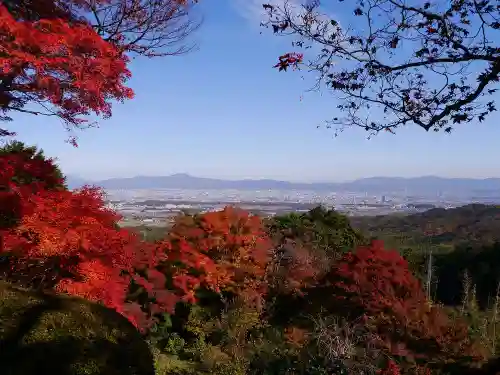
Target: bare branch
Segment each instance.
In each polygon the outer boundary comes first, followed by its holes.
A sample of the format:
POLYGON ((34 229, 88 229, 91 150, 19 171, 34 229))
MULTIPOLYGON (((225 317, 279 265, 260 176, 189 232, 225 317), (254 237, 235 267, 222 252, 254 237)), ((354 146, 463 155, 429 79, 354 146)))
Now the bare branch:
POLYGON ((302 7, 299 17, 287 2, 282 6, 263 5, 270 15, 264 26, 272 28, 275 34, 295 36, 293 46, 311 51, 310 46, 317 46, 321 51, 307 60, 297 53, 290 53, 280 58, 280 70, 285 70, 288 66, 305 67, 319 76, 316 87, 326 87, 339 101, 337 108, 340 112, 327 124, 339 126, 339 130, 346 126, 359 126, 373 134, 383 130, 391 131, 407 124, 415 124, 426 130, 440 130, 451 131, 453 126, 463 122, 482 121, 495 109, 495 98, 484 99, 496 92, 500 77, 500 4, 492 0, 440 0, 428 1, 406 0, 353 0, 353 25, 344 26, 337 21, 326 16, 321 10, 319 0, 302 7), (293 56, 296 60, 291 60, 286 56, 293 56))
POLYGON ((198 0, 115 0, 107 1, 85 0, 86 5, 84 9, 89 10, 88 20, 94 28, 104 39, 122 47, 129 52, 150 57, 183 54, 192 50, 196 46, 186 42, 187 37, 201 26, 201 21, 194 21, 192 14, 192 8, 198 0))

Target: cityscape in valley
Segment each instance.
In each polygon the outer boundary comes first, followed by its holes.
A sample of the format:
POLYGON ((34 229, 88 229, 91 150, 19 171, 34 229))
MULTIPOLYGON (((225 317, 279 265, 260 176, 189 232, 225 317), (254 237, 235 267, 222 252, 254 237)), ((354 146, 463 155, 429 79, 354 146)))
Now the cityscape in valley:
POLYGON ((500 375, 500 0, 5 0, 0 2, 0 375, 422 375, 500 375))
POLYGON ((500 203, 500 179, 452 179, 435 177, 405 178, 392 178, 388 177, 370 178, 344 183, 296 183, 272 180, 247 180, 231 181, 195 177, 185 174, 161 177, 138 177, 106 180, 93 182, 74 179, 68 181, 71 187, 77 187, 88 183, 105 188, 107 205, 123 215, 122 225, 127 226, 145 225, 158 226, 168 225, 175 216, 183 212, 203 212, 219 210, 226 206, 236 206, 262 216, 269 216, 291 212, 305 212, 316 206, 320 205, 337 210, 350 216, 369 216, 392 214, 408 214, 422 212, 432 208, 452 208, 472 203, 493 204, 500 203))

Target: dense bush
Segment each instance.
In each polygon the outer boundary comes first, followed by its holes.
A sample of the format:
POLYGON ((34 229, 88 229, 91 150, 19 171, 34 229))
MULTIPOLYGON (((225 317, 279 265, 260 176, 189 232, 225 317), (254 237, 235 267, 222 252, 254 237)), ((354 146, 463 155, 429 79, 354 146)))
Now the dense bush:
POLYGON ((2 226, 0 230, 3 279, 33 289, 69 294, 100 303, 122 314, 146 335, 153 352, 158 373, 181 374, 300 374, 363 373, 459 373, 480 365, 486 357, 496 354, 494 340, 485 341, 482 333, 496 328, 481 329, 476 314, 447 310, 429 301, 418 278, 413 275, 407 261, 396 251, 385 250, 380 241, 366 245, 362 236, 352 229, 346 216, 319 208, 302 215, 289 215, 264 223, 259 217, 229 206, 222 211, 180 216, 164 237, 153 242, 142 241, 137 233, 118 227, 119 215, 106 208, 101 190, 88 187, 71 192, 64 188, 64 179, 54 162, 33 148, 14 143, 0 153, 2 195, 2 226))
POLYGON ((444 310, 428 301, 419 281, 412 275, 405 260, 395 251, 384 250, 382 242, 374 241, 371 246, 358 248, 355 252, 346 254, 339 262, 318 284, 318 290, 313 291, 312 296, 319 298, 323 295, 332 295, 328 305, 323 303, 322 307, 339 314, 364 321, 367 328, 376 334, 376 345, 385 349, 391 355, 399 358, 403 365, 414 365, 443 370, 449 368, 452 364, 468 362, 472 363, 483 360, 483 353, 470 338, 465 322, 458 318, 451 322, 444 310))
POLYGON ((12 286, 0 281, 0 354, 1 362, 0 369, 2 374, 11 375, 51 374, 70 375, 97 375, 101 374, 118 375, 154 375, 153 359, 147 344, 131 323, 117 313, 102 306, 77 298, 36 292, 12 286))
POLYGON ((150 245, 140 242, 136 235, 117 226, 120 216, 106 208, 100 189, 87 187, 77 191, 69 191, 61 187, 64 181, 52 160, 43 158, 42 154, 28 148, 19 153, 17 146, 14 151, 0 153, 0 175, 1 197, 0 214, 2 224, 0 228, 0 252, 2 256, 2 275, 7 280, 37 289, 58 291, 82 297, 92 301, 99 301, 125 315, 138 326, 146 325, 148 321, 137 304, 128 303, 126 299, 131 279, 137 269, 159 261, 150 245))
POLYGON ((268 223, 268 230, 271 236, 279 243, 287 242, 289 240, 300 243, 319 252, 323 253, 330 258, 349 250, 353 248, 357 245, 364 242, 362 234, 353 228, 348 217, 333 210, 328 210, 321 205, 307 212, 299 214, 292 213, 272 218, 268 223))
POLYGON ((187 280, 195 274, 203 286, 217 292, 224 292, 246 297, 257 303, 266 290, 265 276, 270 254, 271 245, 262 222, 260 218, 238 209, 228 207, 221 211, 206 213, 201 215, 181 216, 171 229, 166 240, 158 243, 159 248, 164 247, 169 259, 168 266, 163 271, 173 276, 173 280, 180 276, 185 276, 187 280))

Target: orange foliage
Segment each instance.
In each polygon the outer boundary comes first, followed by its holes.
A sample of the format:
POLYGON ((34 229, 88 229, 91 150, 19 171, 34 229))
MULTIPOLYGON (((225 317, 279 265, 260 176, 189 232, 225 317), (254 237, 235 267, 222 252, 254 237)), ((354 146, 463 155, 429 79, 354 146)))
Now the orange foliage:
POLYGON ((194 216, 185 216, 178 219, 166 240, 159 242, 157 246, 167 254, 168 261, 158 269, 172 279, 173 285, 184 301, 195 301, 194 290, 203 287, 217 292, 224 291, 240 295, 250 300, 258 301, 266 290, 265 279, 271 243, 265 232, 264 227, 259 217, 251 215, 243 210, 227 207, 223 210, 194 216))
POLYGON ((218 212, 180 219, 166 240, 155 244, 142 243, 135 234, 117 226, 120 216, 105 207, 102 192, 96 188, 85 188, 75 192, 51 188, 63 181, 55 176, 51 160, 27 162, 19 155, 0 155, 0 214, 2 218, 0 230, 0 252, 7 261, 8 269, 3 268, 3 277, 11 281, 42 289, 51 289, 101 303, 120 312, 140 328, 147 328, 155 314, 167 311, 172 313, 178 301, 195 302, 195 293, 200 288, 235 293, 253 301, 259 300, 265 290, 265 280, 270 244, 260 219, 240 210, 229 208, 218 212), (142 298, 137 298, 136 290, 140 292, 142 298), (27 177, 20 180, 17 176, 27 177))
POLYGON ((86 188, 78 192, 62 191, 42 191, 21 199, 22 214, 16 225, 0 231, 2 242, 2 252, 8 254, 13 261, 6 277, 10 280, 43 289, 52 288, 58 291, 78 296, 101 303, 126 315, 125 301, 130 281, 130 276, 137 265, 138 240, 131 232, 115 227, 119 217, 112 211, 105 209, 100 192, 96 189, 86 188))
POLYGON ((284 335, 287 342, 291 345, 297 347, 302 347, 308 342, 309 338, 309 332, 306 330, 298 327, 292 326, 288 327, 286 327, 284 331, 284 335))
POLYGON ((148 318, 141 315, 136 306, 129 305, 126 301, 130 280, 136 269, 142 267, 147 262, 155 264, 164 256, 160 253, 156 259, 153 249, 149 249, 147 244, 142 244, 134 234, 117 226, 120 216, 105 207, 101 191, 95 188, 87 188, 74 192, 53 188, 64 181, 57 176, 52 160, 26 160, 22 154, 0 155, 0 252, 4 259, 3 277, 11 281, 42 289, 52 289, 102 303, 125 315, 136 325, 145 324, 148 318))

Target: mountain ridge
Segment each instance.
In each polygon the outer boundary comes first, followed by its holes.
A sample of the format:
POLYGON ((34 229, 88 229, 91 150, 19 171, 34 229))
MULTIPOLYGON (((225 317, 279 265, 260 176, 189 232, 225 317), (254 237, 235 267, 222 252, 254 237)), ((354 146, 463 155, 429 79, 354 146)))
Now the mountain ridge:
POLYGON ((227 189, 250 190, 316 190, 320 191, 331 190, 376 191, 402 191, 406 190, 418 192, 425 191, 472 191, 479 192, 500 190, 500 178, 491 177, 482 179, 470 178, 451 178, 435 176, 427 176, 404 178, 406 177, 388 177, 380 176, 370 177, 344 182, 294 182, 270 179, 251 179, 231 180, 201 177, 194 176, 184 173, 179 173, 167 176, 139 176, 120 178, 113 178, 94 181, 84 179, 71 175, 67 177, 68 186, 73 189, 80 187, 86 184, 99 186, 105 189, 154 189, 169 188, 192 189, 227 189))

